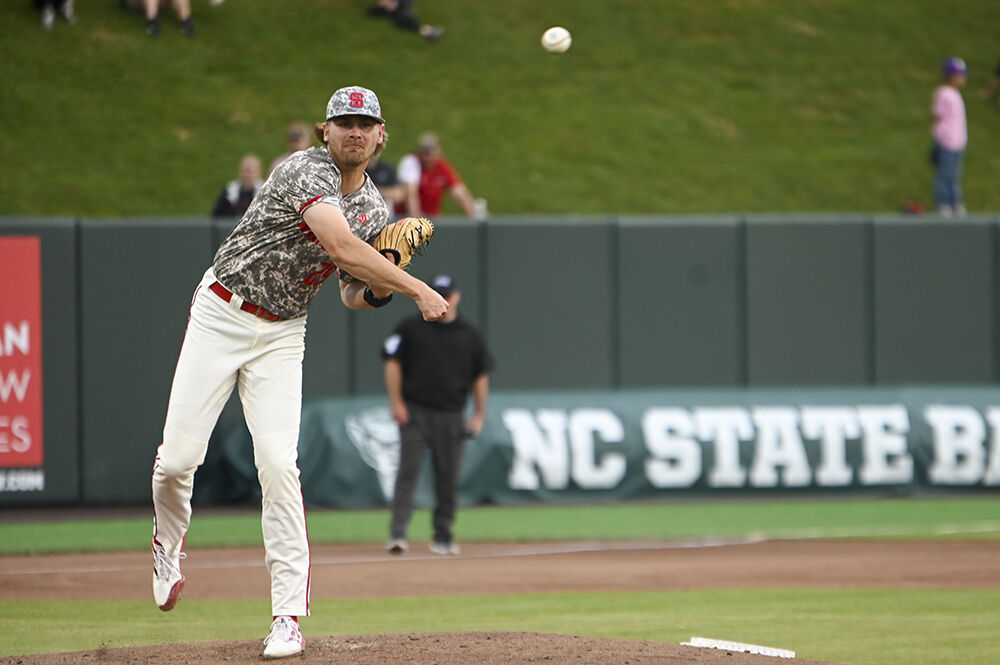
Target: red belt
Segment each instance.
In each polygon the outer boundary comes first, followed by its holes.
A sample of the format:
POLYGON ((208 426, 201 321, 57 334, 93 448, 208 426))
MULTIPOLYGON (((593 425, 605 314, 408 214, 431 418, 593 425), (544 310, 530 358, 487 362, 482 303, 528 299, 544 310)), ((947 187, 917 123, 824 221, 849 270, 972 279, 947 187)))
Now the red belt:
MULTIPOLYGON (((240 308, 243 311, 269 321, 278 321, 285 320, 284 317, 276 315, 261 307, 244 300, 240 308)), ((217 281, 210 285, 209 289, 225 301, 230 303, 234 294, 217 281)))

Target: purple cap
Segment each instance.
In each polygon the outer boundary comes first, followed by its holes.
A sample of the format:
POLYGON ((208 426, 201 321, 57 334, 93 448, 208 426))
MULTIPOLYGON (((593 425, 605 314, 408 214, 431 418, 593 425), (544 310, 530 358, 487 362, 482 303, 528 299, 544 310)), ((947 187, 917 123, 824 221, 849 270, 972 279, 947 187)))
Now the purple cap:
POLYGON ((967 75, 967 67, 965 62, 962 58, 956 57, 949 57, 942 63, 942 69, 944 76, 961 75, 967 75))

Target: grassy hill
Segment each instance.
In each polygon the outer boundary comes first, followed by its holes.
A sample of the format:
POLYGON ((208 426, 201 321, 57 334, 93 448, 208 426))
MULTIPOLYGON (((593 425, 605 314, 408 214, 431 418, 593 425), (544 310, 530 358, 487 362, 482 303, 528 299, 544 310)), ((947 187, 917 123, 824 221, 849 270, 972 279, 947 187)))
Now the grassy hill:
POLYGON ((415 5, 426 21, 446 26, 444 39, 435 45, 364 14, 371 0, 231 0, 218 7, 192 0, 197 36, 187 40, 177 31, 172 8, 164 11, 162 36, 147 38, 142 17, 120 9, 116 0, 78 0, 79 24, 44 32, 29 0, 8 0, 0 8, 1 215, 205 215, 244 153, 255 152, 266 162, 284 150, 284 129, 290 122, 320 120, 330 93, 340 85, 363 84, 379 93, 392 139, 385 156, 394 162, 412 147, 420 132, 434 129, 475 195, 488 198, 493 214, 667 214, 788 211, 893 211, 910 197, 930 206, 929 103, 944 55, 962 55, 972 71, 965 91, 971 138, 964 183, 970 211, 999 210, 1000 107, 979 97, 1000 54, 995 35, 1000 4, 981 0, 509 0, 422 0, 415 5), (546 54, 537 40, 554 23, 568 27, 575 37, 572 49, 562 57, 546 54))

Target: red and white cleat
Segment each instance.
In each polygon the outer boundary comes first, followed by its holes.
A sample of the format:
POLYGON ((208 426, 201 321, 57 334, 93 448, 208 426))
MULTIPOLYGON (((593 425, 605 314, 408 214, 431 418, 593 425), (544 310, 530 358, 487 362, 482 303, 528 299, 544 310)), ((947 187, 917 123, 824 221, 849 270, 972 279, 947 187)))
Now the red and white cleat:
POLYGON ((183 552, 175 557, 169 556, 163 546, 154 539, 152 543, 152 549, 154 562, 153 573, 153 592, 154 600, 161 611, 170 611, 179 600, 185 581, 180 569, 179 560, 187 557, 183 552))

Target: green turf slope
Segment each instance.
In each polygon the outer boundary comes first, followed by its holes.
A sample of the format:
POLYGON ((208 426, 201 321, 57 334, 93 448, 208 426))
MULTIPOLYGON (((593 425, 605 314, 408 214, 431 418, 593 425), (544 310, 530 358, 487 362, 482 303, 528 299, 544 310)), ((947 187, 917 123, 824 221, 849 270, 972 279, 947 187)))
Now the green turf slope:
POLYGON ((962 55, 971 66, 966 96, 971 136, 964 186, 970 211, 999 211, 1000 107, 979 97, 1000 54, 995 35, 1000 5, 979 0, 770 0, 715 2, 702 0, 583 2, 572 0, 437 1, 419 6, 425 20, 446 26, 444 38, 434 45, 364 15, 370 0, 239 0, 216 7, 193 2, 197 36, 186 40, 176 29, 172 10, 165 10, 161 37, 146 37, 141 16, 121 10, 115 1, 78 3, 79 22, 44 32, 28 0, 0 6, 0 117, 3 121, 0 215, 78 215, 89 216, 206 215, 243 154, 254 151, 267 163, 284 150, 284 129, 290 122, 320 120, 330 93, 341 85, 363 83, 380 93, 391 138, 386 157, 394 161, 413 147, 420 131, 435 130, 474 194, 487 198, 493 214, 668 214, 792 211, 896 211, 907 198, 930 204, 929 103, 945 55, 962 55), (575 43, 565 55, 548 55, 538 43, 542 30, 557 23, 571 29, 575 43))

